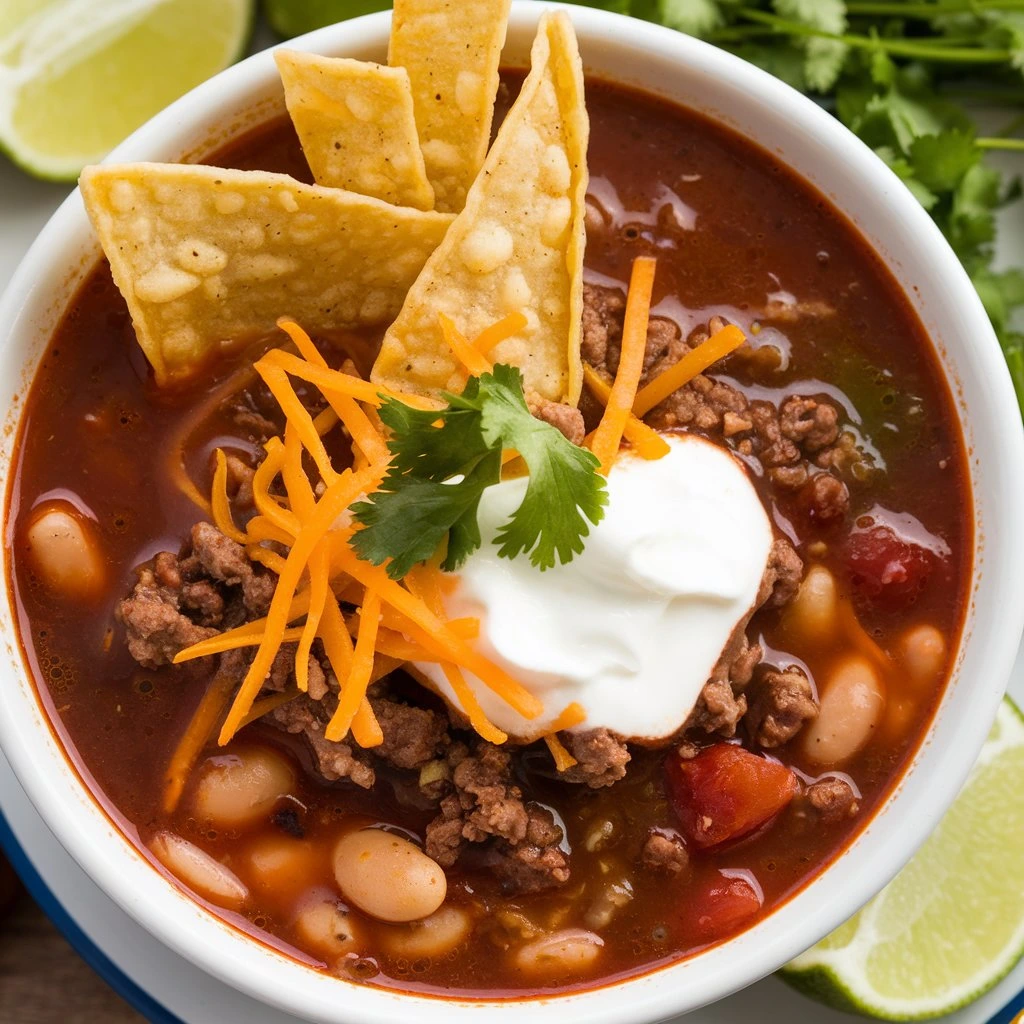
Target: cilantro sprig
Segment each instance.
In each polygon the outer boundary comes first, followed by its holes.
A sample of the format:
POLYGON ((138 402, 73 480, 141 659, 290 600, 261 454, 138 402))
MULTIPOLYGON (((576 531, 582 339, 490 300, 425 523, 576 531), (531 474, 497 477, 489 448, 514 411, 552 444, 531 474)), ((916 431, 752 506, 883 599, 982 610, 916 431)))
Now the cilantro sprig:
POLYGON ((594 454, 568 441, 556 428, 533 417, 526 404, 520 372, 513 367, 498 363, 492 372, 469 379, 461 395, 444 394, 448 406, 440 411, 417 410, 397 400, 385 398, 378 414, 391 433, 388 445, 393 459, 379 490, 351 507, 360 526, 350 542, 361 559, 379 565, 387 563, 387 573, 396 580, 445 547, 442 569, 454 572, 482 543, 476 512, 484 489, 500 480, 503 450, 516 450, 527 465, 529 477, 523 501, 495 536, 499 557, 511 558, 528 553, 532 564, 542 570, 569 561, 581 551, 590 526, 602 520, 608 494, 594 454))
POLYGON ((1024 0, 576 0, 654 21, 715 43, 756 64, 800 90, 813 94, 884 159, 932 216, 965 266, 994 325, 1024 411, 1024 333, 1015 314, 1024 307, 1024 268, 995 269, 996 210, 1022 194, 1018 178, 1003 176, 984 156, 993 151, 1024 152, 1024 116, 1021 112, 1024 65, 1024 0), (977 107, 1011 109, 1001 130, 985 135, 973 116, 977 107))

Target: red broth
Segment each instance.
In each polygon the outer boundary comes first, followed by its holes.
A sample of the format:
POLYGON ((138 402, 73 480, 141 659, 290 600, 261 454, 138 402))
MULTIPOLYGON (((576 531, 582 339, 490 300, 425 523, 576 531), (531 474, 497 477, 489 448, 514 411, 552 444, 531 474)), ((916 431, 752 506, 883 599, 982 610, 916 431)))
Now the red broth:
MULTIPOLYGON (((176 551, 201 514, 174 482, 175 453, 184 440, 185 470, 207 492, 215 446, 254 456, 255 446, 215 401, 204 416, 195 412, 252 353, 230 353, 203 380, 165 392, 155 389, 106 263, 98 265, 75 296, 49 345, 28 397, 8 492, 7 540, 14 552, 13 591, 27 664, 56 730, 90 789, 131 841, 143 846, 161 829, 181 834, 232 869, 253 892, 242 913, 218 912, 253 935, 313 965, 367 984, 442 994, 487 996, 573 990, 635 975, 691 955, 768 915, 828 865, 866 823, 897 780, 922 737, 941 696, 950 661, 926 683, 910 683, 899 659, 900 644, 914 625, 932 625, 954 652, 959 638, 971 568, 971 509, 964 448, 953 404, 932 346, 898 284, 853 228, 822 196, 762 149, 701 115, 604 82, 590 81, 592 216, 585 263, 592 285, 624 283, 636 255, 657 255, 656 313, 688 331, 722 314, 783 355, 782 368, 731 360, 711 373, 748 398, 780 402, 791 393, 824 397, 838 407, 875 469, 850 487, 850 506, 840 523, 814 522, 800 496, 760 474, 754 479, 781 535, 788 536, 805 562, 829 569, 862 631, 807 640, 784 611, 758 611, 748 631, 770 666, 799 665, 812 680, 824 680, 850 652, 878 649, 887 705, 869 743, 840 767, 859 795, 856 815, 825 823, 802 797, 750 833, 704 850, 690 844, 688 869, 670 877, 642 868, 638 849, 651 830, 681 827, 664 774, 665 751, 635 749, 625 779, 601 790, 566 784, 554 776, 543 744, 515 754, 515 774, 524 797, 552 809, 564 826, 573 869, 568 883, 542 892, 511 895, 476 861, 448 870, 449 905, 465 913, 471 931, 441 955, 417 955, 401 943, 408 930, 352 912, 361 939, 357 953, 333 960, 307 941, 295 921, 303 900, 337 897, 330 853, 341 831, 363 824, 385 824, 419 841, 435 811, 412 774, 379 766, 372 790, 323 780, 302 740, 261 723, 248 727, 228 750, 267 748, 283 753, 299 771, 287 805, 301 821, 301 839, 279 813, 252 827, 223 830, 195 817, 193 782, 176 812, 165 814, 161 802, 167 763, 211 678, 206 662, 144 670, 129 655, 113 611, 135 582, 135 568, 162 550, 176 551), (33 508, 56 499, 69 502, 93 521, 106 577, 96 597, 71 601, 52 594, 25 555, 25 530, 33 508), (537 975, 525 970, 516 953, 533 938, 562 928, 588 928, 605 943, 593 962, 537 975), (613 883, 631 894, 616 905, 613 883), (268 869, 280 849, 283 867, 268 869)), ((209 157, 211 162, 309 176, 291 126, 277 119, 209 157)), ((796 739, 767 753, 792 770, 801 793, 822 773, 796 739)), ((365 373, 377 338, 341 336, 323 340, 334 363, 349 353, 365 373)), ((412 680, 398 679, 397 693, 416 693, 412 680)))

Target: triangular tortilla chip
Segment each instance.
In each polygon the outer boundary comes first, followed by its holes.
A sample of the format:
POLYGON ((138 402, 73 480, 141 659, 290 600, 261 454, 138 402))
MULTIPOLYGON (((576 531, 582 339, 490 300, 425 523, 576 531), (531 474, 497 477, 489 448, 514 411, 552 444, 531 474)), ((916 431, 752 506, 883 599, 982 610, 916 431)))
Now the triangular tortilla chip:
POLYGON ((287 175, 192 165, 139 163, 87 167, 79 180, 85 203, 111 267, 113 278, 128 303, 140 345, 153 365, 158 383, 193 372, 218 347, 272 330, 278 317, 288 314, 311 330, 386 323, 394 317, 413 281, 451 223, 452 216, 394 206, 354 193, 301 183, 287 175))
POLYGON ((582 68, 571 23, 563 13, 544 15, 531 53, 532 68, 489 153, 464 208, 410 290, 399 316, 386 335, 371 378, 378 383, 428 395, 461 387, 460 369, 439 328, 438 313, 445 313, 469 339, 512 312, 520 311, 527 317, 527 328, 487 352, 492 361, 516 364, 523 372, 526 386, 548 400, 577 402, 581 385, 580 345, 588 121, 583 98, 582 68))
POLYGON ((289 50, 278 50, 274 53, 285 91, 286 104, 316 183, 324 186, 344 189, 395 204, 429 211, 434 205, 434 192, 427 178, 414 117, 411 87, 406 69, 343 58, 327 58, 289 50))
POLYGON ((428 177, 435 192, 435 209, 458 213, 484 160, 489 141, 501 49, 504 43, 511 0, 395 0, 389 51, 389 65, 406 68, 411 82, 416 122, 428 177))

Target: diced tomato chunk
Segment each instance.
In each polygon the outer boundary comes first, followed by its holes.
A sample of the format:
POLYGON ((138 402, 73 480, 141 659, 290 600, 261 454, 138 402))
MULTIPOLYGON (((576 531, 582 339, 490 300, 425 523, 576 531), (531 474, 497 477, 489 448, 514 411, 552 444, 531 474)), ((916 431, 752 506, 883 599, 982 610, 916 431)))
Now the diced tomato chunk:
POLYGON ((793 772, 785 766, 754 754, 734 744, 719 743, 706 749, 692 759, 682 761, 674 751, 667 757, 666 770, 668 794, 686 837, 697 847, 709 848, 745 835, 765 823, 785 807, 797 792, 797 781, 793 772))
POLYGON ((876 525, 864 530, 857 530, 850 535, 846 547, 846 560, 852 585, 866 598, 890 603, 906 601, 918 593, 933 570, 937 557, 931 550, 901 538, 888 525, 876 525))
POLYGON ((748 880, 739 876, 729 877, 721 875, 703 888, 698 888, 691 897, 686 913, 691 927, 699 936, 708 941, 734 934, 758 914, 762 906, 762 897, 748 880))

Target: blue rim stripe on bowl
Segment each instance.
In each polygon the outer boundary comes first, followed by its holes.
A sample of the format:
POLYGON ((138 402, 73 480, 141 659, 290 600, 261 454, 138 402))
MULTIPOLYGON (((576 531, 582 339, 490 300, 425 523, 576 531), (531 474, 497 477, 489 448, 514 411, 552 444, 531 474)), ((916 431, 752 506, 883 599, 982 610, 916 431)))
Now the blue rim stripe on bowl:
POLYGON ((1024 990, 1022 990, 1001 1010, 990 1019, 988 1024, 1017 1024, 1024 1019, 1024 990))
POLYGON ((79 956, 121 997, 153 1024, 187 1024, 183 1020, 168 1010, 147 993, 102 951, 79 926, 61 904, 40 875, 17 840, 2 812, 0 812, 0 847, 31 896, 79 956))

